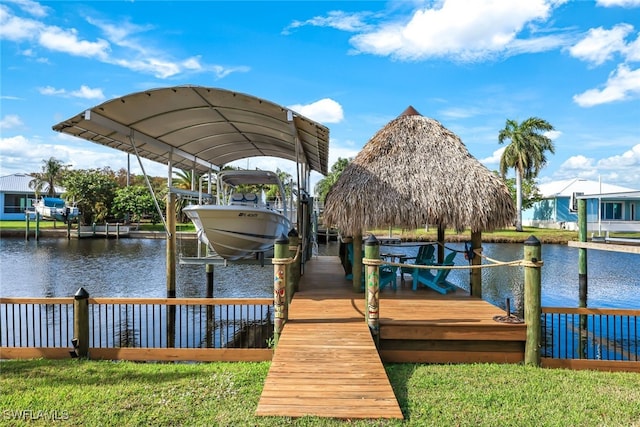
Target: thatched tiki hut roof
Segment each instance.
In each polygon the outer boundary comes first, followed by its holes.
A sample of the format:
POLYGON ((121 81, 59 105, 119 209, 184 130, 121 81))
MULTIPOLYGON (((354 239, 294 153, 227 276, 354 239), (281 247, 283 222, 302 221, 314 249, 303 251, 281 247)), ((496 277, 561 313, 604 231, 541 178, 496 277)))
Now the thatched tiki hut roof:
POLYGON ((323 219, 325 224, 338 227, 344 235, 361 235, 364 230, 394 226, 417 228, 430 224, 442 228, 469 229, 473 232, 489 231, 512 224, 515 215, 515 211, 509 191, 504 182, 469 153, 466 147, 458 137, 435 120, 421 116, 410 106, 404 113, 386 125, 371 138, 356 157, 345 169, 327 195, 323 219))

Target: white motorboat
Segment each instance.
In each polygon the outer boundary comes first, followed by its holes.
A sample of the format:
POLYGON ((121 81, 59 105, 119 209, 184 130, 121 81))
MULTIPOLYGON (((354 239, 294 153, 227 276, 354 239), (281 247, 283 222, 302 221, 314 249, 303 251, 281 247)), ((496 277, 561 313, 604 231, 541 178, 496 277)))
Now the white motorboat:
POLYGON ((281 235, 287 235, 291 227, 291 222, 288 218, 284 188, 277 174, 269 171, 255 170, 230 170, 218 173, 217 188, 217 204, 201 204, 186 206, 182 211, 193 221, 199 239, 210 246, 219 256, 227 260, 237 260, 250 257, 269 250, 281 235), (238 192, 239 185, 275 185, 279 187, 281 207, 276 207, 254 193, 238 192))
POLYGON ((78 207, 68 204, 63 199, 55 197, 41 197, 34 205, 34 210, 44 219, 49 219, 67 222, 75 220, 78 217, 79 213, 78 207))

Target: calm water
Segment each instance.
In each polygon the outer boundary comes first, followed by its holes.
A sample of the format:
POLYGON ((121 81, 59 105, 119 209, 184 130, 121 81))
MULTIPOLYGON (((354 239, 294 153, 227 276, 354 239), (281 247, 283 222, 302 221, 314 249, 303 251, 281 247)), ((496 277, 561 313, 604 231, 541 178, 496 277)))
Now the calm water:
MULTIPOLYGON (((84 287, 94 297, 166 297, 165 240, 139 239, 45 239, 27 242, 20 238, 0 238, 0 296, 63 297, 73 295, 79 287, 84 287)), ((589 307, 640 308, 640 259, 639 255, 590 250, 588 254, 589 307)), ((542 245, 542 297, 544 306, 574 307, 578 305, 578 250, 564 245, 542 245)), ((270 297, 272 293, 272 266, 266 263, 265 267, 245 265, 216 266, 214 273, 214 296, 219 297, 270 297)), ((503 307, 509 297, 514 311, 522 306, 523 271, 519 266, 483 269, 483 298, 494 304, 503 307)), ((206 279, 204 265, 178 265, 176 289, 177 297, 206 297, 206 279)), ((519 244, 484 244, 485 255, 499 260, 508 261, 522 258, 523 246, 519 244)), ((449 276, 449 280, 468 290, 469 270, 454 270, 449 276)), ((187 256, 195 256, 196 245, 194 240, 178 240, 178 251, 187 256)), ((335 255, 338 251, 336 242, 319 246, 320 254, 335 255)), ((416 253, 417 247, 393 247, 392 252, 416 253)), ((450 248, 463 250, 464 244, 447 244, 450 248)), ((460 253, 456 258, 456 264, 467 263, 460 253)))

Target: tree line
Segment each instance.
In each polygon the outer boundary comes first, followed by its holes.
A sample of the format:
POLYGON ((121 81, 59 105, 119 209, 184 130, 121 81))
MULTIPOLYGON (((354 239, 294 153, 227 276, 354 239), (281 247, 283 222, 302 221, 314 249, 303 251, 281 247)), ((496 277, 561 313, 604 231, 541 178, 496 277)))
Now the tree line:
MULTIPOLYGON (((32 179, 29 185, 37 196, 57 196, 56 188, 63 188, 63 199, 79 208, 80 214, 79 220, 83 224, 110 222, 139 222, 144 218, 155 224, 161 222, 161 214, 166 210, 166 197, 168 190, 166 178, 158 177, 149 177, 149 183, 158 203, 159 210, 143 175, 129 174, 125 168, 115 171, 108 167, 92 169, 81 169, 75 170, 58 159, 52 157, 43 161, 41 171, 31 173, 32 179)), ((174 171, 172 187, 188 190, 198 186, 201 176, 190 171, 174 171)), ((276 199, 277 189, 273 186, 258 187, 254 186, 245 186, 238 191, 259 193, 264 190, 268 199, 276 199)), ((276 172, 283 183, 288 196, 291 192, 291 175, 279 169, 276 172)), ((178 197, 175 208, 181 222, 186 222, 187 218, 182 213, 182 209, 189 202, 186 198, 178 197)), ((209 192, 208 181, 204 181, 203 193, 209 192)), ((215 182, 211 192, 215 194, 215 182)), ((227 166, 222 169, 233 169, 227 166)))

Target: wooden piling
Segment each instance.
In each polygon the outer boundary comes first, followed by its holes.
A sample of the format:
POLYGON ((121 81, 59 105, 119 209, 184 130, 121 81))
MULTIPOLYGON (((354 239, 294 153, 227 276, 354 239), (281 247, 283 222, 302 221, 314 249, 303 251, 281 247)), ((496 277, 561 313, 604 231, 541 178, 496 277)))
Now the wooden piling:
POLYGON ((206 278, 206 297, 209 298, 213 298, 214 290, 214 265, 212 264, 206 264, 205 268, 206 278))
MULTIPOLYGON (((478 268, 472 268, 470 271, 470 295, 474 297, 481 298, 482 296, 482 269, 478 268)), ((482 235, 481 231, 471 232, 471 247, 472 251, 482 249, 482 235)), ((482 262, 482 258, 474 252, 472 252, 470 263, 472 265, 480 265, 482 262)))
POLYGON ((380 245, 375 236, 371 235, 365 240, 365 256, 362 263, 366 265, 366 303, 365 318, 377 347, 379 344, 379 285, 380 245))
POLYGON ((74 296, 74 337, 72 341, 74 347, 75 353, 78 357, 88 357, 89 339, 89 312, 88 303, 89 295, 85 288, 80 287, 74 296))
MULTIPOLYGON (((578 248, 578 273, 579 295, 578 307, 582 308, 586 308, 588 304, 588 257, 586 248, 578 248)), ((578 240, 581 242, 587 242, 587 199, 577 199, 578 211, 578 240)), ((586 354, 588 334, 587 315, 579 315, 579 328, 580 336, 578 348, 579 355, 582 357, 586 354)))
MULTIPOLYGON (((287 288, 288 302, 290 302, 295 292, 299 291, 300 265, 300 261, 301 257, 298 257, 298 259, 292 263, 287 265, 287 275, 289 288, 287 288)), ((295 258, 299 243, 299 237, 297 231, 292 228, 288 234, 289 242, 289 258, 295 258)))
POLYGON ((273 260, 274 268, 274 343, 276 347, 288 316, 287 291, 287 264, 289 259, 289 239, 283 235, 275 242, 274 249, 274 256, 273 260))
POLYGON ((534 236, 530 236, 524 243, 524 258, 525 262, 524 273, 524 312, 525 322, 527 326, 526 334, 525 355, 525 364, 540 366, 541 356, 540 352, 541 348, 541 264, 541 242, 534 236))
POLYGON ((35 240, 38 241, 39 241, 40 235, 40 216, 39 212, 36 211, 35 216, 36 225, 35 226, 35 240))
MULTIPOLYGON (((583 308, 587 307, 588 287, 587 264, 587 248, 578 248, 578 263, 579 261, 578 269, 579 291, 579 307, 583 308)), ((587 242, 587 216, 586 207, 587 203, 586 199, 578 199, 578 240, 581 242, 587 242)))
POLYGON ((353 236, 353 252, 352 275, 352 287, 354 292, 359 293, 361 292, 363 278, 362 277, 363 268, 362 259, 362 234, 357 234, 353 236))

